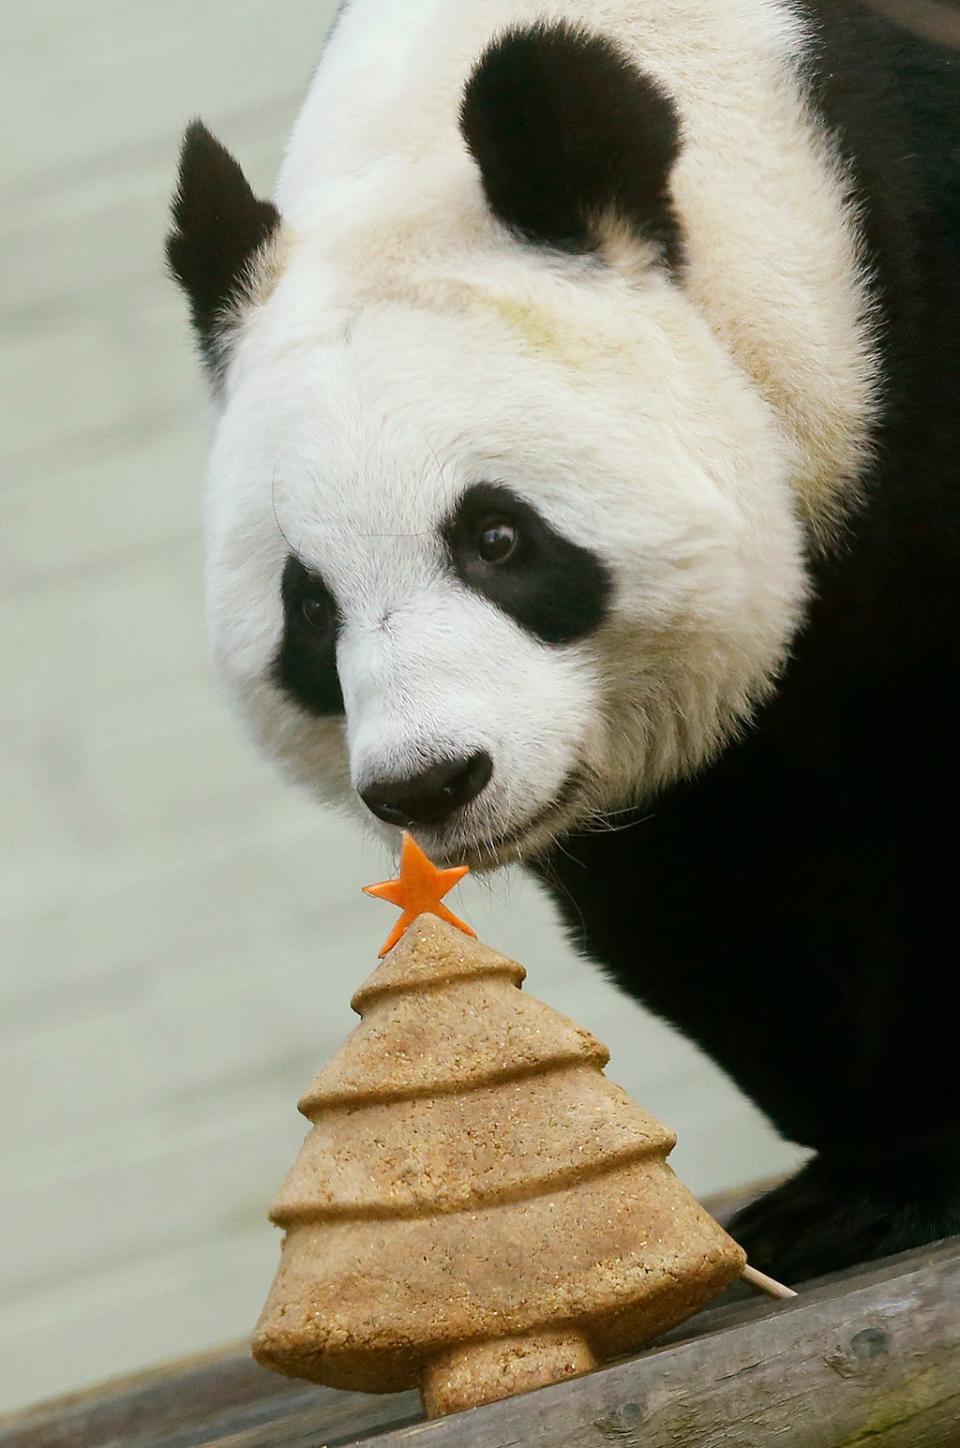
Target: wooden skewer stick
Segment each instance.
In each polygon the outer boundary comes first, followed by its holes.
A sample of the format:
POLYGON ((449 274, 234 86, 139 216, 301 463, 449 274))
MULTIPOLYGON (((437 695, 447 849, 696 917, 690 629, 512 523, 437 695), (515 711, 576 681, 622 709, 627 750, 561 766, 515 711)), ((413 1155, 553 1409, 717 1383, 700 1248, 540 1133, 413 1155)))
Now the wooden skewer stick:
POLYGON ((792 1289, 760 1271, 748 1265, 743 1271, 741 1276, 749 1285, 778 1299, 789 1299, 799 1295, 792 1289))

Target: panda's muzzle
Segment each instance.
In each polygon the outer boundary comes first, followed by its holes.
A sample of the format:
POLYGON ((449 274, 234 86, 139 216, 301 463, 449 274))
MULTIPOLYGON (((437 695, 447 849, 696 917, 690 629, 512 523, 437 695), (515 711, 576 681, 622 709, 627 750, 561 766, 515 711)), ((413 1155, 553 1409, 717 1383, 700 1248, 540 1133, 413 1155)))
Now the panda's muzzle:
POLYGON ((452 816, 476 799, 488 785, 493 773, 493 761, 486 751, 478 751, 470 756, 440 761, 417 775, 400 779, 384 779, 375 781, 360 791, 360 798, 376 817, 388 824, 404 828, 417 827, 440 827, 448 823, 452 816))

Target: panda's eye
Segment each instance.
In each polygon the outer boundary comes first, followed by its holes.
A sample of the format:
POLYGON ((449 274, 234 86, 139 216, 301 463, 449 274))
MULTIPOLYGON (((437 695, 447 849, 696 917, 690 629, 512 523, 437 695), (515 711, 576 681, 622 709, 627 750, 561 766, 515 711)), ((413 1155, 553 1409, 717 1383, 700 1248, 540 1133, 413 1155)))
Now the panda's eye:
POLYGON ((329 630, 332 620, 332 612, 329 600, 310 596, 305 596, 301 602, 301 615, 311 628, 324 631, 329 630))
POLYGON ((480 559, 487 563, 502 563, 511 557, 518 547, 519 535, 517 528, 510 522, 505 519, 491 519, 484 522, 477 535, 476 550, 480 559))
POLYGON ((500 610, 526 631, 547 645, 564 645, 586 637, 603 623, 613 595, 613 580, 601 559, 556 529, 540 511, 503 483, 478 482, 467 487, 439 528, 449 572, 464 586, 500 610))

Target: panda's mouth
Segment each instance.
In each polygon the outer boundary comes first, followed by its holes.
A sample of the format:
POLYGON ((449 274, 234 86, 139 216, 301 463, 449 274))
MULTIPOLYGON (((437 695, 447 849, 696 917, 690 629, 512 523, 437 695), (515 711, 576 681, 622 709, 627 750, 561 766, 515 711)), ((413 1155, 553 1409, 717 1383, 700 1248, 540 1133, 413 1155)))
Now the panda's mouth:
POLYGON ((550 801, 518 824, 503 832, 474 842, 465 841, 465 849, 458 859, 475 870, 490 869, 523 856, 525 844, 544 843, 536 838, 559 823, 574 802, 584 783, 585 771, 578 767, 570 771, 560 788, 550 801))

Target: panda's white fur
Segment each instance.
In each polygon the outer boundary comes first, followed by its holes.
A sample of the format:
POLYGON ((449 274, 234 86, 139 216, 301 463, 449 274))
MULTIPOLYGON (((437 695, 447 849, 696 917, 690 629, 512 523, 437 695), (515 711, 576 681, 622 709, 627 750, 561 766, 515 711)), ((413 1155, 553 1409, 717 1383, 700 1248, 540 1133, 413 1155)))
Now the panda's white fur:
POLYGON ((488 862, 530 851, 593 811, 621 806, 703 763, 772 687, 805 608, 804 524, 828 538, 854 494, 874 405, 874 343, 858 253, 857 220, 840 165, 807 110, 798 66, 807 38, 790 6, 770 0, 646 0, 542 5, 516 0, 354 0, 339 20, 290 143, 277 194, 284 229, 256 297, 233 328, 210 472, 207 516, 209 625, 216 664, 264 744, 296 776, 330 800, 351 799, 374 778, 410 775, 438 758, 483 748, 494 762, 492 783, 447 832, 418 832, 433 853, 488 862), (687 246, 683 286, 673 283, 643 244, 612 224, 602 252, 607 263, 554 255, 514 238, 492 215, 457 124, 462 87, 486 44, 510 22, 569 18, 614 39, 675 98, 684 139, 671 190, 687 246), (586 642, 549 648, 449 575, 436 529, 460 492, 476 481, 503 482, 611 568, 616 591, 610 617, 586 642), (290 551, 323 576, 343 615, 337 654, 347 720, 308 718, 273 682, 271 670, 283 629, 279 579, 290 551))

